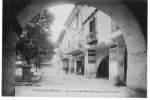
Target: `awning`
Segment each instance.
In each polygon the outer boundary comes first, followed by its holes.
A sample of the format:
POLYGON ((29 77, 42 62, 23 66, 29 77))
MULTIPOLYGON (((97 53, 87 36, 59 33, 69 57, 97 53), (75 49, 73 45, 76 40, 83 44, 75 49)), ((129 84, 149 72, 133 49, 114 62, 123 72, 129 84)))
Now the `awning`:
POLYGON ((80 49, 76 49, 76 50, 69 51, 69 52, 64 55, 78 55, 83 53, 80 49))

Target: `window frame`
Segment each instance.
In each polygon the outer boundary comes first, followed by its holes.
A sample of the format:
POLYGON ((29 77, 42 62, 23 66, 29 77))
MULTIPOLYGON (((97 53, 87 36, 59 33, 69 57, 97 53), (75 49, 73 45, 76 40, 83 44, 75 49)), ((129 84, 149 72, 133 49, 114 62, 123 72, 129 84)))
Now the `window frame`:
POLYGON ((89 23, 89 33, 95 32, 96 30, 96 18, 94 16, 91 21, 89 23))

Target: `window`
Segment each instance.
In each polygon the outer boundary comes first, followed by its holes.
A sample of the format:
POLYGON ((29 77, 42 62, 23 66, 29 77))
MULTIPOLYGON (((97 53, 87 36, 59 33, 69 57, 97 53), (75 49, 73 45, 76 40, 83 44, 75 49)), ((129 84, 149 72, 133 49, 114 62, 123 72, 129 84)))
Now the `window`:
POLYGON ((89 26, 89 33, 96 31, 95 30, 95 17, 90 21, 89 26))
POLYGON ((95 50, 88 50, 88 63, 95 63, 95 50))

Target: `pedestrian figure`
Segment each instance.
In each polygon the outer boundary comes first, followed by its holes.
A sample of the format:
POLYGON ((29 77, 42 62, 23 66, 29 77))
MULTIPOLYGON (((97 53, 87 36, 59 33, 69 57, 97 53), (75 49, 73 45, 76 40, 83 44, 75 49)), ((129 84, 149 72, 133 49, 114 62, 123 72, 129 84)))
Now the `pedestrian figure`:
POLYGON ((83 73, 82 72, 81 65, 79 69, 79 74, 83 73))

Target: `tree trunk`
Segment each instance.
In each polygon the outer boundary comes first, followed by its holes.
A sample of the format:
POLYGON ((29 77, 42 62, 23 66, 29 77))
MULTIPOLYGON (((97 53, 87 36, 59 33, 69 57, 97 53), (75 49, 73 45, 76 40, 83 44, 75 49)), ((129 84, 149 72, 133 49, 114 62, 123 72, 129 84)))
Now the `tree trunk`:
POLYGON ((37 71, 37 61, 35 62, 36 64, 36 73, 37 71))
POLYGON ((28 65, 30 65, 30 59, 29 56, 26 60, 28 65))

